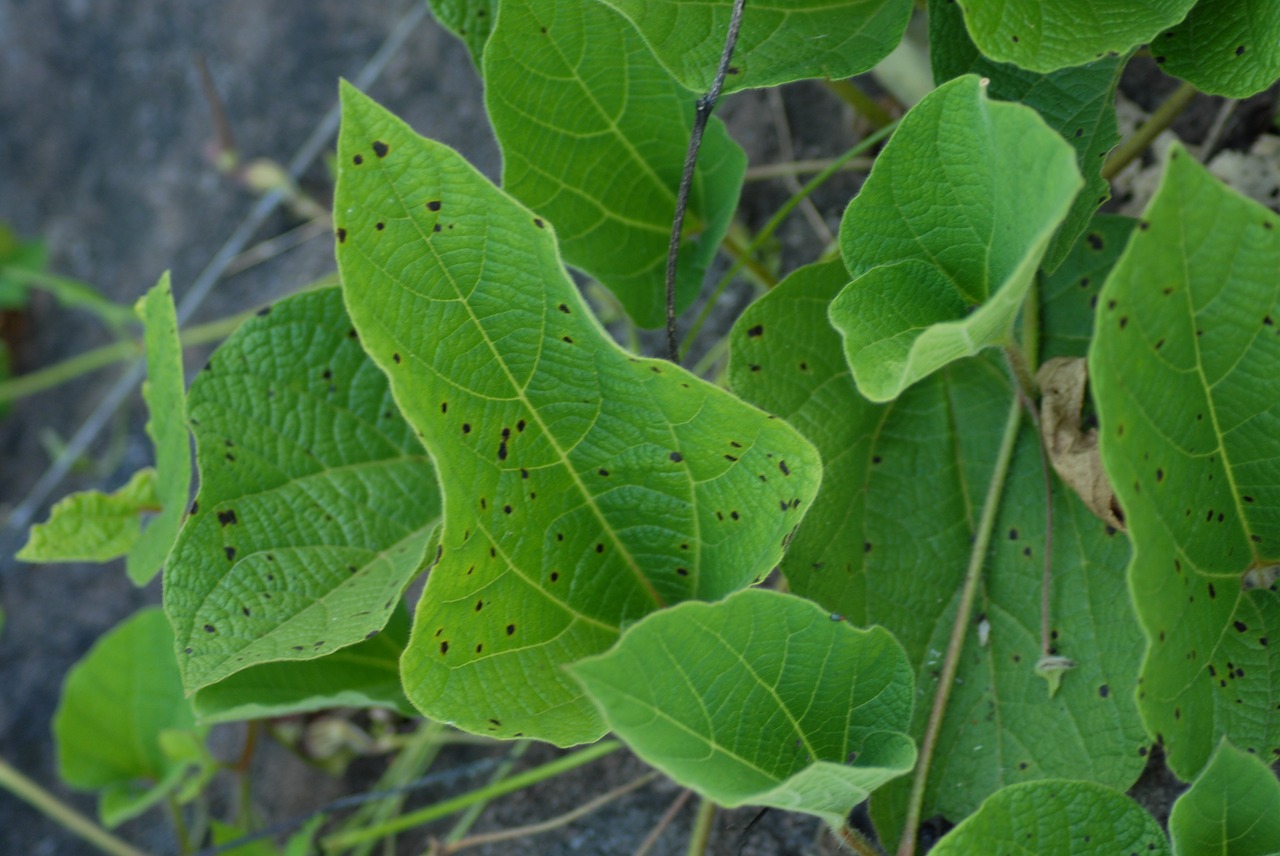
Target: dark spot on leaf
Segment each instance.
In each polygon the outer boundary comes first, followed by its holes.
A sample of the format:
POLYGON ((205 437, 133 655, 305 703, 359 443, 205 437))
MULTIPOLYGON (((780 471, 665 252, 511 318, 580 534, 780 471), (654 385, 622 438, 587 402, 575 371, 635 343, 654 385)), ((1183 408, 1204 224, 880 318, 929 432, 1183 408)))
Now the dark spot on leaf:
POLYGON ((570 309, 566 304, 562 303, 558 306, 559 311, 566 314, 570 314, 570 309))
POLYGON ((734 456, 729 454, 725 454, 724 457, 727 460, 731 462, 736 462, 740 459, 734 456))
POLYGON ((1025 770, 1029 767, 1028 766, 1027 762, 1020 762, 1018 766, 1020 771, 1021 770, 1025 770))
POLYGON ((1109 695, 1109 685, 1103 684, 1098 688, 1098 693, 1101 698, 1107 698, 1109 695))
POLYGON ((1162 55, 1154 57, 1156 64, 1162 64, 1166 61, 1166 57, 1162 55))
POLYGON ((1139 230, 1143 231, 1147 231, 1150 227, 1150 223, 1146 221, 1140 221, 1138 225, 1139 230))
POLYGON ((1248 626, 1244 622, 1237 620, 1233 621, 1233 626, 1237 632, 1242 633, 1246 632, 1248 630, 1248 626))
POLYGON ((1090 247, 1096 251, 1101 251, 1104 247, 1104 242, 1102 237, 1099 233, 1091 232, 1086 237, 1090 247))
POLYGON ((506 627, 506 633, 509 637, 515 633, 516 627, 514 624, 508 624, 506 627))
POLYGON ((755 364, 751 364, 748 369, 752 372, 758 372, 761 370, 761 366, 755 364))
POLYGON ((748 329, 747 332, 748 337, 754 338, 759 337, 763 334, 763 326, 759 324, 748 329))
POLYGON ((873 547, 872 543, 868 541, 864 543, 864 553, 868 553, 872 551, 873 547))
POLYGON ((449 641, 442 641, 440 645, 440 651, 442 655, 446 655, 449 648, 449 641))
POLYGON ((559 580, 559 576, 558 572, 551 572, 549 579, 553 583, 559 580))
POLYGON ((780 460, 778 465, 780 470, 784 476, 789 476, 791 473, 785 461, 786 460, 780 460))
POLYGON ((381 231, 385 229, 385 223, 381 221, 375 222, 375 228, 377 231, 381 231))
POLYGON ((1235 55, 1239 56, 1243 55, 1246 51, 1246 47, 1242 45, 1235 48, 1235 55))
POLYGON ((513 510, 512 506, 508 504, 509 505, 504 505, 503 510, 505 514, 511 514, 513 510))
POLYGON ((232 546, 228 546, 223 549, 229 562, 230 561, 233 561, 236 554, 236 548, 232 546))
POLYGON ((500 441, 497 455, 499 460, 505 460, 507 457, 507 447, 506 440, 500 441))
POLYGON ((387 155, 389 148, 385 142, 376 139, 372 144, 373 151, 379 158, 383 158, 387 155))
POLYGON ((234 455, 230 453, 225 453, 224 455, 225 459, 229 462, 235 462, 236 459, 234 455))
POLYGON ((1207 584, 1209 597, 1212 599, 1216 598, 1216 590, 1212 582, 1207 584))
POLYGON ((238 523, 236 513, 232 508, 224 512, 218 512, 217 517, 221 526, 225 527, 229 525, 234 525, 238 523))
POLYGON ((431 211, 436 212, 440 210, 442 205, 441 200, 431 200, 426 203, 426 208, 431 211))
POLYGON ((481 653, 483 648, 483 645, 484 644, 480 643, 476 645, 475 651, 477 654, 481 653))
POLYGON ((683 459, 682 455, 676 451, 672 451, 669 455, 669 459, 674 462, 681 462, 683 459))
POLYGON ((739 514, 736 510, 730 511, 730 517, 735 521, 741 519, 739 514))
POLYGON ((1018 540, 1019 534, 1018 530, 1015 527, 1009 530, 1008 536, 1009 540, 1014 541, 1018 540))
POLYGON ((604 551, 604 545, 601 543, 597 543, 595 550, 598 554, 602 554, 604 551))
POLYGON ((1142 746, 1138 748, 1138 755, 1144 757, 1148 754, 1148 750, 1146 746, 1142 746))
POLYGON ((193 502, 190 508, 189 513, 193 515, 197 514, 199 509, 198 500, 193 502))
POLYGON ((1126 328, 1128 321, 1127 316, 1122 316, 1119 320, 1119 328, 1122 330, 1126 328))
POLYGON ((609 477, 609 470, 602 468, 598 469, 598 474, 603 477, 609 477))
POLYGON ((676 573, 681 576, 687 576, 689 572, 687 568, 683 567, 676 567, 676 573))
POLYGON ((353 158, 353 162, 356 166, 363 164, 363 158, 361 154, 356 154, 353 158))
POLYGON ((1165 343, 1165 339, 1161 338, 1155 343, 1154 348, 1156 350, 1160 350, 1165 343))
POLYGON ((572 344, 574 340, 571 337, 567 336, 563 336, 562 339, 565 343, 572 344))
POLYGON ((564 540, 564 536, 563 533, 556 533, 556 538, 558 542, 562 542, 564 540))
POLYGON ((433 232, 439 233, 442 229, 442 226, 438 223, 433 225, 433 232))
POLYGON ((393 353, 393 361, 397 364, 401 363, 401 357, 399 353, 393 353))
POLYGON ((336 231, 336 236, 339 243, 345 242, 347 232, 345 228, 338 228, 336 231))
POLYGON ((461 429, 463 434, 467 434, 471 432, 471 427, 469 423, 463 423, 461 429))
POLYGON ((539 228, 544 228, 544 222, 539 218, 534 218, 534 224, 539 228))

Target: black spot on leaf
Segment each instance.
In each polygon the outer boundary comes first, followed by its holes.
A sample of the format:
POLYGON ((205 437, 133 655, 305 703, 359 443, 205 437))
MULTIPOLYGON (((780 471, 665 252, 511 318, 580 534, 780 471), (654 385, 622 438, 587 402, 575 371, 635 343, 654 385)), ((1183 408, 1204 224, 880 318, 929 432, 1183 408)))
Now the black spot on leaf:
POLYGON ((748 337, 753 338, 762 336, 763 332, 763 325, 758 324, 746 330, 748 337))
POLYGON ((393 361, 397 364, 401 364, 401 355, 398 353, 393 353, 393 361))
POLYGON ((338 228, 336 231, 336 236, 339 243, 345 242, 347 232, 345 228, 338 228))
POLYGON ((676 451, 672 451, 669 455, 669 459, 674 462, 679 462, 683 461, 683 457, 680 453, 676 451))
POLYGON ((604 551, 604 545, 601 543, 597 543, 595 549, 598 554, 602 554, 604 551))
POLYGON ((232 546, 228 546, 223 549, 229 562, 230 561, 233 561, 236 554, 236 548, 232 546))
POLYGON ((791 473, 785 461, 786 460, 780 460, 778 465, 780 470, 784 476, 789 476, 791 473))
POLYGON ((363 164, 364 160, 361 154, 357 154, 353 156, 353 164, 358 166, 363 164))
POLYGON ((687 568, 683 567, 676 567, 676 573, 681 576, 688 576, 689 572, 687 568))
POLYGON ((440 200, 431 200, 426 203, 426 208, 431 211, 437 212, 441 210, 442 204, 440 200))
POLYGON ((372 144, 373 152, 380 158, 385 158, 389 151, 388 145, 384 142, 376 139, 372 144))
POLYGON ((217 518, 221 526, 225 527, 229 525, 234 525, 238 523, 236 513, 233 509, 229 509, 224 512, 218 512, 217 518))
POLYGON ((189 511, 190 515, 194 515, 198 513, 199 507, 198 501, 193 501, 189 511))
POLYGON ((544 228, 544 222, 539 218, 535 218, 533 222, 539 228, 544 228))
POLYGON ((1248 626, 1244 622, 1237 620, 1233 621, 1233 627, 1240 633, 1244 633, 1248 631, 1248 626))
POLYGON ((215 633, 216 629, 214 625, 210 624, 206 624, 202 627, 206 633, 215 633))
POLYGON ((446 655, 449 648, 449 644, 448 641, 442 641, 440 645, 440 652, 442 655, 446 655))
POLYGON ((506 627, 506 635, 511 636, 515 634, 516 628, 515 624, 508 624, 506 627))

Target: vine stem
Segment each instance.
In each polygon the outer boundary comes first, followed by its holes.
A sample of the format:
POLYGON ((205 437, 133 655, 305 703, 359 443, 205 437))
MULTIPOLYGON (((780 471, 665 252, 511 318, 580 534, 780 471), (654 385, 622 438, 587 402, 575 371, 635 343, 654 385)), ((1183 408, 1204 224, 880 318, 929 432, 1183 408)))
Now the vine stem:
POLYGON ((698 154, 706 125, 719 98, 739 34, 745 0, 734 0, 722 55, 710 90, 697 101, 693 127, 680 182, 667 259, 666 278, 666 321, 668 345, 668 357, 674 364, 679 362, 675 314, 675 291, 678 254, 688 200, 698 154))
POLYGON ((365 828, 347 831, 326 837, 322 842, 325 852, 343 849, 362 842, 380 839, 401 831, 430 822, 466 808, 473 804, 520 790, 574 769, 620 749, 623 745, 617 741, 603 741, 502 781, 365 828))
POLYGON ((672 802, 653 828, 633 853, 632 856, 647 856, 664 832, 691 797, 693 792, 686 787, 672 802))
POLYGON ((1020 396, 1015 395, 1011 404, 971 552, 964 582, 941 674, 930 713, 909 798, 907 815, 897 856, 914 856, 917 834, 929 771, 967 634, 974 603, 1020 426, 1023 406, 1020 396))
POLYGON ((28 804, 45 814, 67 830, 112 856, 149 856, 146 852, 138 849, 112 834, 59 799, 0 758, 0 786, 28 804))
POLYGON ((1199 92, 1194 85, 1184 82, 1164 101, 1160 104, 1150 117, 1115 149, 1105 163, 1101 171, 1101 177, 1109 181, 1151 145, 1158 135, 1169 127, 1199 92))
POLYGON ((704 798, 699 803, 685 856, 702 856, 706 853, 709 842, 717 807, 714 801, 704 798))

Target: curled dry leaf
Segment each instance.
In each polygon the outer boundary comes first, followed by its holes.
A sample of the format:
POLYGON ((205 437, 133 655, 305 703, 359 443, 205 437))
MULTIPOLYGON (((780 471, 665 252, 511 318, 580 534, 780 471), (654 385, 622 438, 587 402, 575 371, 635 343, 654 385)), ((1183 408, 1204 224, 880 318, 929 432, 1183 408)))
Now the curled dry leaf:
POLYGON ((1042 392, 1040 408, 1040 427, 1042 438, 1055 471, 1080 497, 1092 513, 1111 526, 1124 531, 1123 515, 1101 461, 1096 428, 1082 429, 1081 416, 1087 382, 1087 364, 1085 358, 1057 358, 1046 361, 1037 372, 1037 380, 1042 392))

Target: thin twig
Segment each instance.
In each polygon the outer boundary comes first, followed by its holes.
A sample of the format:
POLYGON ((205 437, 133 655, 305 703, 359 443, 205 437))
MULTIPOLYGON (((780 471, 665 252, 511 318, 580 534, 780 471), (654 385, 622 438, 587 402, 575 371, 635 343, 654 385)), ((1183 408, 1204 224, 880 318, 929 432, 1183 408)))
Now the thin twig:
POLYGON ((918 829, 931 763, 959 665, 976 595, 1020 426, 1022 407, 1019 397, 1014 395, 971 550, 968 566, 942 669, 922 743, 912 785, 898 856, 914 856, 918 829))
POLYGON ((564 826, 603 807, 629 793, 650 783, 661 775, 656 771, 651 771, 634 780, 611 790, 571 811, 545 821, 489 833, 478 834, 441 847, 438 852, 444 856, 472 847, 538 835, 564 826))
MULTIPOLYGON (((775 163, 748 167, 744 175, 744 182, 753 182, 785 177, 791 175, 812 175, 827 169, 836 161, 832 158, 818 158, 775 163)), ((842 162, 839 170, 854 172, 868 172, 874 162, 869 158, 857 158, 842 162)))
POLYGON ((1142 154, 1163 131, 1167 129, 1196 96, 1199 92, 1194 85, 1184 82, 1163 102, 1157 108, 1148 119, 1117 147, 1106 161, 1101 171, 1101 177, 1110 181, 1133 160, 1142 154))
MULTIPOLYGON (((785 105, 780 91, 777 87, 766 90, 766 98, 769 105, 776 134, 781 159, 785 161, 793 161, 795 156, 794 143, 790 130, 785 105)), ((835 237, 811 199, 807 197, 800 203, 800 208, 813 230, 824 245, 833 241, 835 237)), ((783 176, 784 184, 791 193, 796 194, 800 192, 802 186, 794 174, 783 176)))
POLYGON ((666 275, 666 294, 668 357, 674 364, 679 362, 675 315, 675 296, 677 263, 685 215, 696 162, 705 128, 721 92, 739 33, 745 0, 734 0, 723 52, 714 80, 708 93, 697 101, 691 137, 684 164, 668 251, 666 275))
POLYGON ((676 816, 692 796, 692 790, 685 788, 673 801, 649 833, 634 852, 632 856, 646 856, 656 844, 662 834, 670 825, 676 816))
POLYGON ((1200 161, 1207 164, 1210 159, 1217 149, 1230 119, 1241 102, 1237 99, 1226 99, 1219 109, 1198 151, 1200 161))

